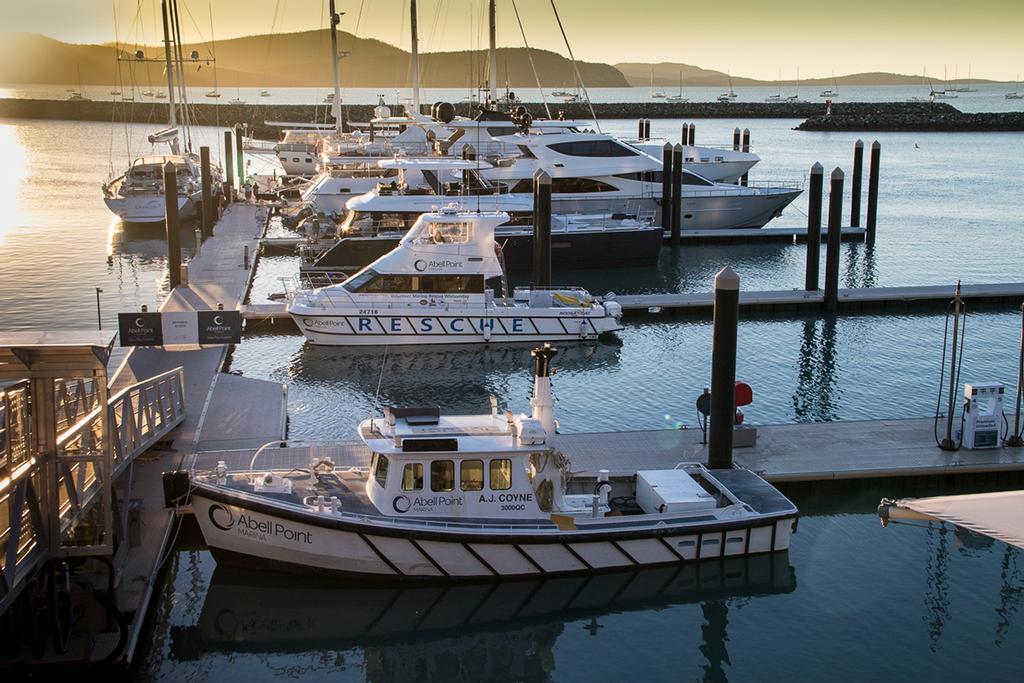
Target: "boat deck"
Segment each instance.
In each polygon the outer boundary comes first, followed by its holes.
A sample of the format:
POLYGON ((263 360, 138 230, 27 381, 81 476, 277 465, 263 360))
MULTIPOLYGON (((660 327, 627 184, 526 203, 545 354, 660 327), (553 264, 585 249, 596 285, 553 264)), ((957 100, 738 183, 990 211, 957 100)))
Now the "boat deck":
MULTIPOLYGON (((755 447, 734 449, 735 462, 774 483, 1017 471, 1024 471, 1024 448, 942 451, 934 443, 932 418, 852 421, 759 426, 755 447)), ((697 429, 560 434, 556 445, 571 459, 573 471, 582 476, 593 476, 599 469, 609 469, 612 476, 624 476, 642 469, 670 469, 680 462, 707 462, 707 447, 701 444, 701 432, 697 429)), ((264 451, 258 462, 259 469, 285 469, 308 466, 311 458, 331 457, 336 467, 368 467, 371 454, 361 442, 341 442, 328 445, 298 445, 264 451)), ((219 460, 225 460, 231 470, 247 470, 253 449, 235 449, 197 454, 196 469, 212 469, 219 460)))

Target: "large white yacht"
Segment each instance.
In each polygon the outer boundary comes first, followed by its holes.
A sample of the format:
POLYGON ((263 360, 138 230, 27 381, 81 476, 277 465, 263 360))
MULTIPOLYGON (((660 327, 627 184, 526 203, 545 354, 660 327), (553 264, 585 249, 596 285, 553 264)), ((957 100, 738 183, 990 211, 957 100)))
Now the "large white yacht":
POLYGON ((464 580, 542 576, 689 563, 787 551, 799 511, 784 495, 752 471, 740 468, 710 469, 698 463, 680 463, 673 469, 575 472, 568 457, 559 450, 552 385, 554 349, 548 344, 534 350, 534 380, 530 414, 499 411, 496 397, 488 414, 443 416, 437 407, 390 407, 358 425, 362 447, 373 455, 369 468, 341 468, 321 457, 307 468, 256 469, 264 448, 255 452, 247 470, 232 472, 223 460, 213 471, 194 471, 168 486, 181 488, 217 561, 305 572, 325 572, 404 581, 414 578, 464 580))
MULTIPOLYGON (((510 215, 510 220, 496 228, 496 238, 502 247, 505 266, 511 269, 527 269, 532 265, 533 196, 503 192, 478 174, 490 166, 486 161, 437 158, 395 158, 377 162, 382 171, 395 171, 388 182, 379 182, 371 191, 348 200, 345 213, 338 227, 338 241, 324 252, 310 252, 300 271, 303 279, 313 283, 337 282, 393 249, 421 215, 453 201, 478 210, 499 211, 510 215)), ((555 214, 551 216, 552 264, 554 269, 648 266, 656 263, 661 250, 663 235, 661 228, 653 223, 653 214, 638 217, 610 214, 555 214)))
POLYGON ((452 205, 440 211, 422 215, 396 248, 340 284, 307 291, 292 291, 287 310, 310 343, 326 345, 404 345, 533 341, 590 341, 605 333, 621 329, 621 307, 614 301, 601 301, 578 287, 563 287, 516 289, 512 297, 496 296, 490 285, 503 283, 505 276, 495 241, 494 228, 510 220, 506 213, 465 212, 452 205))
MULTIPOLYGON (((522 155, 498 163, 480 173, 491 182, 505 184, 513 194, 531 192, 534 173, 541 168, 552 176, 552 203, 554 213, 587 213, 622 212, 635 215, 650 214, 657 220, 661 213, 662 161, 609 135, 600 134, 568 133, 544 135, 516 134, 501 139, 519 146, 522 155)), ((713 182, 691 171, 682 169, 682 230, 708 229, 759 228, 780 214, 802 191, 798 186, 757 185, 743 186, 713 182)))

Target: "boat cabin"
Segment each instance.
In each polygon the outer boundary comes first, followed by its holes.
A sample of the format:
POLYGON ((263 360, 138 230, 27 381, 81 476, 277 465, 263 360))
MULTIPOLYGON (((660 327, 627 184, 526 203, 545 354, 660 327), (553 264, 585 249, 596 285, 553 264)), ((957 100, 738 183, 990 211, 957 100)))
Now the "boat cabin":
POLYGON ((367 497, 382 515, 456 518, 462 521, 477 519, 514 518, 549 523, 538 499, 538 470, 554 458, 552 451, 546 444, 547 434, 540 421, 525 415, 499 414, 494 401, 491 415, 441 416, 439 408, 385 408, 384 417, 364 421, 359 428, 360 437, 373 453, 366 489, 367 497))

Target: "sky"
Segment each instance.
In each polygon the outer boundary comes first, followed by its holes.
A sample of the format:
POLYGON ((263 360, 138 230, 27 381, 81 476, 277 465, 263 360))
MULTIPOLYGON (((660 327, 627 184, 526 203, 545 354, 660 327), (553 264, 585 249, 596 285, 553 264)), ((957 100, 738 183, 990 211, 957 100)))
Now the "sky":
MULTIPOLYGON (((1024 70, 1024 0, 860 0, 854 4, 813 0, 733 0, 717 3, 690 3, 677 0, 555 0, 576 59, 605 62, 680 62, 766 80, 783 79, 819 77, 869 71, 921 74, 923 69, 934 78, 968 76, 1015 81, 1024 70)), ((0 0, 0 33, 34 32, 77 44, 114 41, 155 43, 159 40, 158 0, 0 0)), ((326 25, 326 0, 180 0, 185 40, 209 40, 211 33, 217 39, 246 35, 315 29, 326 25)), ((420 50, 425 52, 487 47, 486 4, 483 0, 418 0, 420 50)), ((408 0, 336 0, 344 30, 409 49, 408 0)), ((515 0, 530 46, 567 54, 549 0, 515 0)), ((523 46, 511 0, 498 0, 498 46, 523 46)))

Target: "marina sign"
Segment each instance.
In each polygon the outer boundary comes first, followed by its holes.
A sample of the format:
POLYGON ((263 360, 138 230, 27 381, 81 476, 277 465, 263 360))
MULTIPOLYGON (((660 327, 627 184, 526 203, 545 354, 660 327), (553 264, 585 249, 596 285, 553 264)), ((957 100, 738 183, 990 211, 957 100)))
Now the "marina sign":
POLYGON ((120 346, 161 346, 163 342, 163 333, 160 313, 140 312, 138 313, 121 313, 118 316, 120 346))
POLYGON ((154 312, 118 313, 120 346, 159 346, 181 344, 195 344, 208 345, 240 343, 242 327, 241 313, 237 310, 229 311, 154 312))

